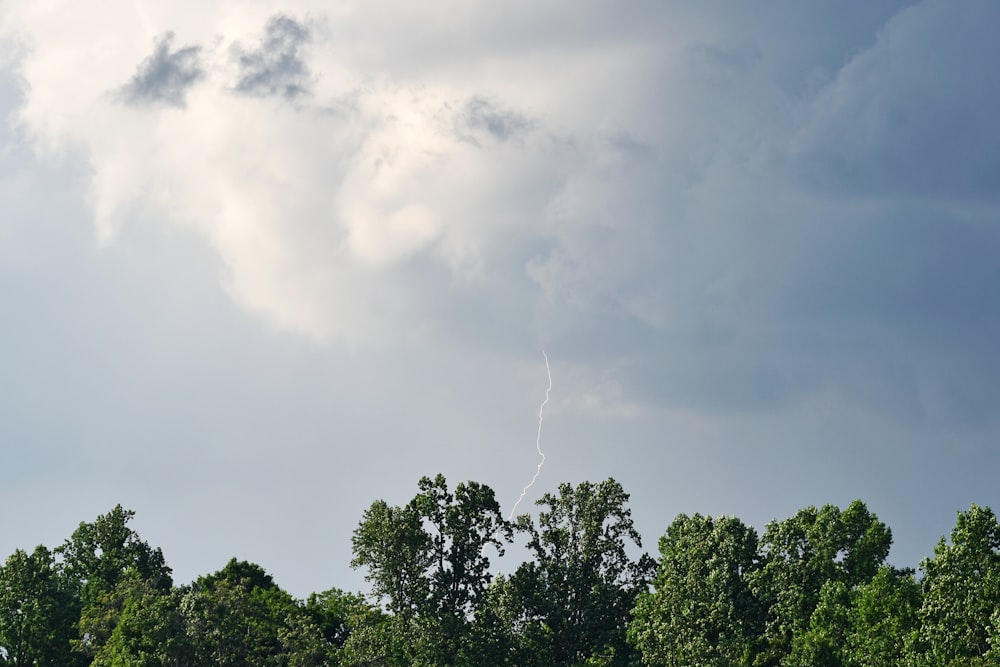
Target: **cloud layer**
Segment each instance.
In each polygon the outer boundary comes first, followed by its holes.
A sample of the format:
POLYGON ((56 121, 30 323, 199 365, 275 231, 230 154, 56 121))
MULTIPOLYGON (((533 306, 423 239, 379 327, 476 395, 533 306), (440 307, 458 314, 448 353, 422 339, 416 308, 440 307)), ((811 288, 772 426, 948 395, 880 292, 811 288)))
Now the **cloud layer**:
POLYGON ((849 493, 882 498, 918 527, 935 496, 914 500, 909 492, 946 476, 936 493, 966 499, 970 488, 988 488, 1000 403, 998 194, 1000 165, 998 4, 988 1, 779 2, 750 6, 641 1, 622 8, 589 0, 478 5, 452 0, 421 2, 147 2, 108 0, 97 13, 83 3, 10 1, 0 5, 0 106, 10 114, 0 161, 0 190, 13 213, 0 217, 0 304, 25 315, 4 330, 11 378, 0 409, 25 469, 45 473, 48 442, 85 443, 51 458, 74 468, 94 459, 127 468, 134 442, 148 437, 152 451, 182 440, 175 480, 192 468, 190 515, 242 493, 281 523, 301 507, 296 499, 261 500, 239 480, 267 476, 274 442, 294 453, 278 465, 296 494, 331 487, 349 510, 332 535, 348 534, 363 502, 409 486, 412 459, 463 478, 494 474, 515 493, 528 480, 505 448, 523 439, 532 450, 541 347, 554 362, 550 460, 557 481, 617 474, 652 506, 735 513, 744 502, 761 518, 849 493))
POLYGON ((158 10, 113 2, 101 20, 71 5, 60 11, 8 8, 5 31, 26 45, 16 64, 28 87, 17 120, 41 153, 80 151, 92 169, 91 203, 100 240, 110 244, 123 226, 151 216, 195 230, 223 261, 225 285, 236 301, 273 324, 317 339, 372 344, 399 335, 482 335, 468 319, 468 304, 479 301, 509 330, 542 339, 589 331, 578 355, 617 354, 619 329, 655 362, 628 381, 641 392, 665 392, 670 400, 765 401, 827 384, 868 384, 866 364, 886 364, 886 345, 897 350, 917 414, 935 409, 919 402, 958 389, 928 360, 931 344, 962 365, 968 330, 996 326, 996 306, 977 287, 997 277, 984 254, 997 240, 987 224, 1000 171, 997 86, 986 64, 1000 55, 988 28, 997 10, 985 1, 955 12, 945 3, 928 1, 911 7, 880 5, 842 30, 840 46, 794 38, 819 31, 824 12, 782 14, 793 38, 777 39, 777 16, 733 10, 709 23, 701 10, 644 4, 630 17, 610 16, 598 2, 536 9, 519 2, 475 14, 444 1, 422 9, 298 4, 296 13, 265 2, 242 14, 223 4, 158 10), (952 310, 961 292, 961 332, 939 322, 937 312, 952 310), (912 349, 898 352, 900 332, 913 332, 912 349), (672 361, 659 351, 678 347, 690 351, 672 361), (934 343, 923 339, 926 324, 940 331, 934 343), (885 340, 874 323, 893 320, 885 340), (682 377, 677 385, 643 377, 682 377))

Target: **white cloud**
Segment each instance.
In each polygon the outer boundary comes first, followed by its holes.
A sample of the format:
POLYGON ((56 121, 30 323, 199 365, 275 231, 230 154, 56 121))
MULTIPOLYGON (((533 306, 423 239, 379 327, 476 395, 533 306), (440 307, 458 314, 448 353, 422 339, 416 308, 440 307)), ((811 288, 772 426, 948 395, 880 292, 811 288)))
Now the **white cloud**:
MULTIPOLYGON (((443 471, 453 480, 477 478, 514 497, 535 467, 536 416, 546 381, 538 347, 550 354, 554 384, 542 441, 549 458, 538 492, 564 481, 618 476, 650 516, 649 544, 674 508, 748 513, 763 520, 818 500, 874 494, 911 513, 914 481, 936 489, 913 516, 988 492, 998 403, 996 215, 994 184, 997 100, 988 64, 996 60, 995 3, 897 2, 785 2, 747 6, 640 1, 629 8, 588 0, 492 3, 307 0, 250 2, 110 0, 99 9, 66 0, 0 0, 0 105, 16 110, 17 131, 0 156, 0 193, 15 204, 0 220, 0 290, 15 318, 4 329, 3 437, 26 465, 7 469, 15 496, 49 475, 52 511, 27 523, 86 520, 131 496, 177 537, 162 543, 186 578, 215 569, 230 555, 279 557, 301 593, 329 586, 331 561, 346 566, 349 532, 366 503, 379 496, 404 503, 417 473, 443 471), (166 98, 129 106, 121 94, 147 64, 183 65, 166 98), (281 32, 268 47, 268 24, 281 14, 309 32, 281 32), (30 163, 29 147, 42 157, 70 156, 64 164, 30 163), (148 60, 168 31, 175 36, 160 60, 148 60), (893 124, 892 107, 903 107, 911 124, 893 124), (962 482, 943 489, 940 471, 962 482), (280 492, 260 496, 262 479, 280 492), (88 232, 107 246, 93 253, 88 232), (832 471, 817 488, 813 472, 832 471)), ((915 518, 914 535, 937 529, 915 518)))
MULTIPOLYGON (((579 108, 578 94, 597 89, 610 72, 577 66, 588 82, 572 75, 569 86, 543 70, 525 81, 523 98, 506 85, 506 71, 479 79, 465 74, 429 72, 420 82, 351 68, 340 57, 344 48, 315 20, 308 46, 297 41, 295 58, 303 57, 316 86, 311 95, 236 96, 243 44, 258 44, 270 18, 264 2, 242 16, 223 4, 191 10, 156 11, 136 2, 107 5, 99 16, 71 2, 8 12, 7 31, 23 36, 30 47, 19 65, 27 86, 18 120, 40 152, 81 151, 92 169, 91 203, 99 240, 108 244, 131 219, 155 216, 198 230, 226 262, 228 288, 240 302, 280 325, 319 338, 365 339, 418 313, 425 289, 452 289, 523 269, 524 256, 515 265, 499 264, 510 245, 550 236, 554 229, 541 224, 546 207, 572 190, 572 171, 588 172, 590 156, 574 145, 574 137, 531 120, 541 104, 561 96, 568 99, 545 113, 579 108), (120 92, 157 74, 140 69, 172 62, 164 34, 172 34, 186 75, 153 95, 169 105, 124 105, 120 92), (407 266, 436 267, 442 278, 427 286, 407 266)), ((580 126, 580 118, 545 116, 549 127, 580 126)), ((525 71, 529 57, 506 56, 512 66, 525 71)), ((570 224, 590 224, 580 216, 570 224)))
MULTIPOLYGON (((238 7, 227 3, 111 4, 100 15, 54 0, 46 5, 6 5, 5 32, 29 45, 18 66, 27 86, 18 120, 40 151, 76 151, 91 167, 90 198, 99 239, 108 244, 134 220, 162 219, 194 231, 212 246, 224 265, 222 280, 234 300, 276 326, 313 337, 360 343, 456 330, 496 340, 508 336, 581 339, 576 355, 612 354, 627 334, 636 356, 667 359, 683 368, 643 390, 655 398, 690 394, 757 401, 820 382, 814 377, 852 347, 802 354, 808 368, 789 377, 781 339, 807 337, 814 345, 829 343, 810 321, 809 302, 830 299, 849 326, 864 326, 858 303, 887 303, 899 296, 890 283, 841 280, 839 264, 856 261, 853 239, 893 213, 835 204, 800 181, 844 158, 911 186, 891 169, 900 155, 917 165, 926 140, 880 121, 889 102, 903 100, 920 128, 936 127, 927 107, 950 119, 956 102, 931 96, 919 86, 927 65, 937 63, 936 84, 967 69, 972 59, 957 36, 975 13, 950 20, 941 4, 927 2, 894 18, 880 34, 875 18, 849 30, 850 54, 783 34, 789 27, 770 14, 706 16, 673 7, 644 6, 645 15, 611 16, 597 2, 540 7, 519 3, 475 11, 450 1, 421 6, 264 2, 238 7), (170 30, 175 50, 197 46, 199 78, 184 79, 183 106, 130 106, 115 97, 170 30), (309 32, 264 53, 270 24, 278 14, 309 32), (247 54, 264 82, 249 95, 238 93, 247 54), (664 345, 687 345, 685 354, 661 355, 664 345), (867 290, 869 301, 840 295, 867 290), (815 72, 836 63, 825 80, 815 72)), ((957 143, 931 174, 948 171, 965 157, 966 183, 990 173, 991 158, 957 143)), ((792 12, 789 26, 807 33, 829 17, 792 12)), ((624 367, 605 385, 635 392, 624 367)))

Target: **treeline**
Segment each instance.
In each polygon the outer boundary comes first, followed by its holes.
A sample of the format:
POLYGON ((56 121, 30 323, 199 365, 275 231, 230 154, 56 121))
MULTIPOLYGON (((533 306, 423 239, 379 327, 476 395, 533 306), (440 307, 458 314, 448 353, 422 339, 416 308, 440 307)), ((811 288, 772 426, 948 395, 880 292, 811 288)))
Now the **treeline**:
POLYGON ((371 586, 370 598, 333 588, 300 601, 281 589, 259 565, 233 559, 219 571, 176 586, 161 550, 152 547, 127 525, 134 515, 120 506, 79 527, 61 546, 14 552, 0 569, 0 664, 20 666, 289 666, 337 665, 434 666, 440 665, 552 667, 656 665, 769 666, 1000 665, 1000 524, 990 509, 974 506, 960 515, 948 541, 942 539, 917 572, 886 565, 892 533, 863 503, 803 509, 787 520, 770 522, 761 535, 735 517, 677 516, 660 539, 658 560, 643 554, 622 487, 616 482, 565 484, 540 499, 537 519, 527 513, 507 522, 490 487, 470 481, 450 489, 441 476, 420 479, 416 496, 403 507, 375 501, 364 513, 352 537, 353 567, 364 568, 371 586), (494 575, 490 563, 515 541, 525 541, 530 558, 507 575, 494 575))

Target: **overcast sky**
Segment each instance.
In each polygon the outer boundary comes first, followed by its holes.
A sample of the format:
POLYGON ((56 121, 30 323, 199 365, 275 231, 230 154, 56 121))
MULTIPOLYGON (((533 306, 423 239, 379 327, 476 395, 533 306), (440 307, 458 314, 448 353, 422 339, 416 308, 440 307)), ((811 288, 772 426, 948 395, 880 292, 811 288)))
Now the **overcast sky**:
POLYGON ((99 9, 71 0, 5 0, 0 7, 0 553, 54 545, 118 503, 137 512, 133 527, 164 552, 179 584, 219 569, 233 556, 259 563, 293 594, 365 585, 349 567, 351 532, 372 500, 405 503, 423 474, 489 483, 507 513, 535 471, 537 415, 547 387, 544 349, 554 381, 540 439, 548 460, 520 510, 560 483, 616 477, 625 487, 648 551, 678 512, 735 515, 760 528, 803 507, 861 499, 894 530, 893 563, 915 567, 969 504, 1000 505, 1000 39, 1000 5, 991 0, 725 3, 571 0, 494 2, 106 0, 99 9))

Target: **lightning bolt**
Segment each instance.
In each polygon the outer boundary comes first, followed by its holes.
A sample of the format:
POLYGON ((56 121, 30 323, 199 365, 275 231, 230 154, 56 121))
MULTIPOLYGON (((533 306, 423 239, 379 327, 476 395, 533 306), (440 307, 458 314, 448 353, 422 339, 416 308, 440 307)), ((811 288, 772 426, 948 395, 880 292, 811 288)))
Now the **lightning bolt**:
POLYGON ((512 520, 518 506, 539 477, 541 471, 546 459, 546 457, 540 446, 544 409, 549 400, 550 393, 552 389, 552 377, 548 359, 544 349, 542 352, 548 378, 548 387, 546 391, 545 398, 539 407, 538 416, 538 424, 536 438, 536 450, 541 457, 534 475, 531 480, 524 488, 511 510, 508 521, 512 520))

